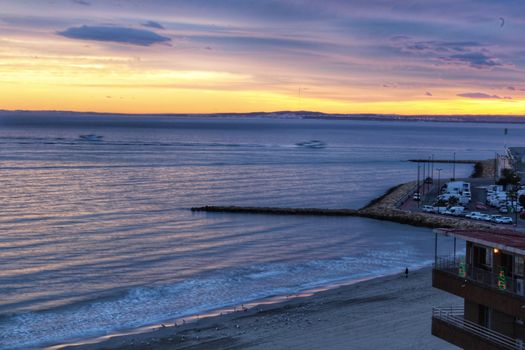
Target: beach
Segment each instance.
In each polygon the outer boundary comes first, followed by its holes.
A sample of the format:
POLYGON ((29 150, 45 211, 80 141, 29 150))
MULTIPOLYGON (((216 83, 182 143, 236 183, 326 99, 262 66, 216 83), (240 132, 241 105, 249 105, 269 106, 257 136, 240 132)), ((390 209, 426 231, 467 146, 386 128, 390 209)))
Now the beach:
POLYGON ((305 297, 289 296, 288 300, 272 304, 263 304, 246 309, 240 306, 233 312, 173 326, 160 326, 149 332, 113 338, 101 343, 66 348, 78 350, 109 349, 127 350, 136 349, 150 349, 154 350, 181 349, 203 350, 208 349, 391 349, 458 349, 453 346, 431 335, 431 314, 433 306, 462 306, 461 299, 431 287, 431 268, 424 268, 410 273, 406 279, 404 273, 374 279, 315 293, 305 297))

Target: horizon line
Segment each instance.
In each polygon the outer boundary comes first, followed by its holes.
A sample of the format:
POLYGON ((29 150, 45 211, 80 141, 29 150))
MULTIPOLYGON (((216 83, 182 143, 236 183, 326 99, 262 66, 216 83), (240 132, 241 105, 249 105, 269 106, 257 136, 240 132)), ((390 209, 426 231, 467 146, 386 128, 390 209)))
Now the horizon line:
POLYGON ((14 110, 4 109, 0 109, 0 113, 55 113, 66 114, 64 113, 79 114, 108 115, 123 116, 198 116, 239 115, 266 114, 283 114, 287 113, 294 114, 306 114, 332 116, 371 116, 394 117, 480 117, 488 117, 497 118, 501 117, 514 118, 525 118, 525 114, 417 114, 375 113, 331 113, 309 110, 287 110, 265 111, 240 112, 190 113, 175 112, 165 113, 133 113, 111 112, 82 111, 68 110, 48 110, 44 109, 40 110, 30 110, 18 109, 14 110))

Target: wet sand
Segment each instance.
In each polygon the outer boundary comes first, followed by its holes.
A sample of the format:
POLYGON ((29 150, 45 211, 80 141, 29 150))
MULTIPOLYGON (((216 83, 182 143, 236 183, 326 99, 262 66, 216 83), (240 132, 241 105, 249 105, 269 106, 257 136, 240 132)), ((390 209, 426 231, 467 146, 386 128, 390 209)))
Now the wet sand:
POLYGON ((347 286, 320 292, 306 297, 290 298, 282 302, 268 305, 260 305, 246 310, 239 307, 236 312, 214 317, 204 318, 197 321, 176 326, 158 327, 147 333, 112 338, 102 343, 73 347, 78 350, 109 349, 129 350, 138 349, 164 350, 171 349, 203 350, 212 349, 380 349, 457 349, 457 348, 431 335, 431 311, 433 306, 462 306, 462 299, 431 287, 431 268, 426 268, 410 273, 408 279, 402 274, 378 278, 347 286))

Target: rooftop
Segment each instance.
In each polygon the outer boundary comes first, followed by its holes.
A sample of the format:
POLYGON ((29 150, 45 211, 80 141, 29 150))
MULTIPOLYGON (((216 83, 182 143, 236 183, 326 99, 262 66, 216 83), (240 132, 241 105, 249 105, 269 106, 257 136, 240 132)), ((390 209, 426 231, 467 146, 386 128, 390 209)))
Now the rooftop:
POLYGON ((490 247, 498 248, 498 249, 525 256, 525 234, 516 231, 505 229, 483 230, 461 229, 436 229, 435 232, 444 235, 458 238, 490 247))

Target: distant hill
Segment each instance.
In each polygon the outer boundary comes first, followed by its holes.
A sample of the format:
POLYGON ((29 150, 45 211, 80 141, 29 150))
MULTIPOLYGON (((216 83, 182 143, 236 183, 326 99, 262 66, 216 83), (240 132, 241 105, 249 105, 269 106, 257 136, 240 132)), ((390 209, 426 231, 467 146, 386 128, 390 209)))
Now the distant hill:
POLYGON ((28 125, 33 124, 43 124, 48 121, 55 121, 70 124, 82 123, 82 121, 113 122, 120 124, 125 121, 135 121, 146 124, 149 118, 154 117, 156 121, 167 122, 174 118, 212 118, 216 117, 225 118, 263 118, 286 119, 311 119, 334 120, 361 120, 384 121, 406 121, 439 122, 486 123, 525 123, 525 116, 487 115, 408 115, 386 114, 330 114, 308 111, 288 111, 266 112, 238 113, 194 114, 128 114, 106 113, 59 111, 14 111, 0 110, 0 123, 28 125))

